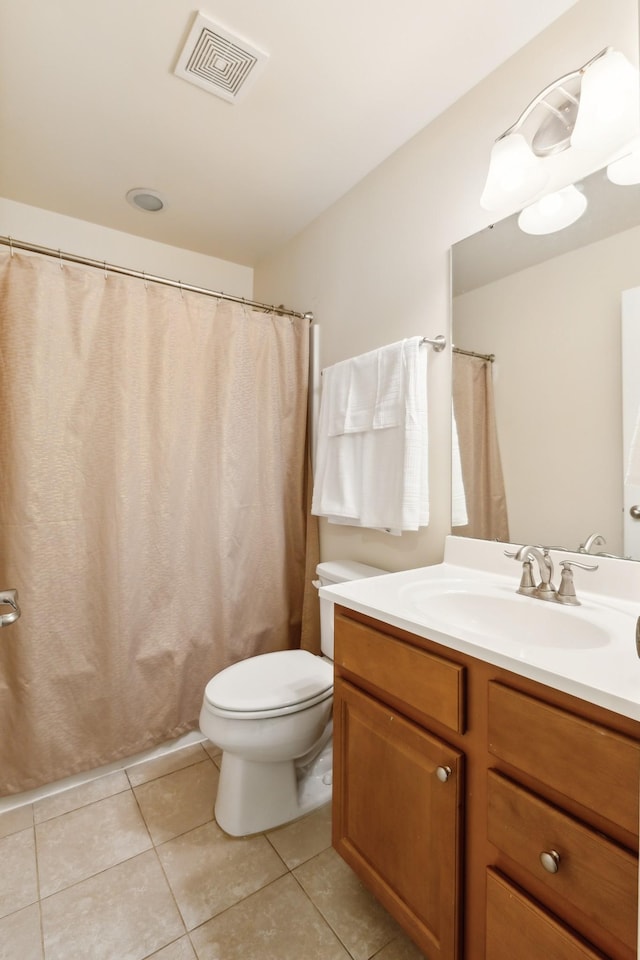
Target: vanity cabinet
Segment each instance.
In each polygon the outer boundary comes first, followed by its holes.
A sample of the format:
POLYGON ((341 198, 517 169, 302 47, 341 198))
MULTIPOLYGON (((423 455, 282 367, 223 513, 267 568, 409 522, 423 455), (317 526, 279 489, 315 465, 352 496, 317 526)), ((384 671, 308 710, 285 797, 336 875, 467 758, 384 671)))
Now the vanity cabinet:
POLYGON ((463 668, 344 617, 337 622, 335 659, 337 671, 334 694, 334 781, 333 842, 337 850, 431 959, 454 960, 459 956, 459 915, 461 895, 462 810, 464 754, 427 729, 430 711, 457 728, 461 725, 463 668))
POLYGON ((334 782, 333 845, 429 958, 456 960, 597 960, 631 960, 636 957, 638 898, 638 806, 640 775, 640 723, 344 608, 337 608, 335 631, 334 782))

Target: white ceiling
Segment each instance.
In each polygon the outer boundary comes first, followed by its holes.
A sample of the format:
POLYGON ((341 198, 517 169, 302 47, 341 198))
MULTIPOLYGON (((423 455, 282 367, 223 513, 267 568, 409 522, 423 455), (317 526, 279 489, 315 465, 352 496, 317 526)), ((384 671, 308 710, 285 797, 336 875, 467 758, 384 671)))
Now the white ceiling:
POLYGON ((572 0, 395 0, 202 0, 201 12, 269 54, 268 66, 241 102, 231 105, 174 75, 173 70, 197 9, 187 0, 0 0, 0 196, 250 266, 300 231, 370 171, 573 4, 572 0), (159 190, 167 202, 161 214, 144 214, 125 202, 125 192, 138 185, 159 190))

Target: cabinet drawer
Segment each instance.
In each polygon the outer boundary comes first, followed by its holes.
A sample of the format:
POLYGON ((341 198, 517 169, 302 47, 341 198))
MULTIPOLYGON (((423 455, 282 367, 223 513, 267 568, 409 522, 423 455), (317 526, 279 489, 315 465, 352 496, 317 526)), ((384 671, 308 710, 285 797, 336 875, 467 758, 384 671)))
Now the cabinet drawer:
POLYGON ((636 836, 638 831, 638 807, 640 776, 640 745, 637 741, 605 727, 544 703, 495 682, 489 682, 489 748, 492 754, 587 808, 599 812, 609 820, 636 836))
POLYGON ((562 898, 632 949, 637 941, 637 912, 638 860, 631 853, 495 771, 488 773, 488 839, 517 865, 532 875, 548 889, 552 906, 562 915, 563 911, 558 896, 562 898), (554 851, 560 855, 557 873, 547 872, 540 861, 540 853, 554 851))
POLYGON ((464 733, 464 709, 463 686, 465 668, 410 644, 343 616, 337 612, 335 622, 335 664, 376 688, 384 699, 400 709, 404 707, 412 718, 423 721, 433 719, 456 732, 464 733))
POLYGON ((555 960, 603 960, 603 955, 588 946, 532 900, 525 896, 520 890, 509 883, 499 874, 490 870, 487 875, 487 911, 486 960, 539 960, 546 957, 555 960))

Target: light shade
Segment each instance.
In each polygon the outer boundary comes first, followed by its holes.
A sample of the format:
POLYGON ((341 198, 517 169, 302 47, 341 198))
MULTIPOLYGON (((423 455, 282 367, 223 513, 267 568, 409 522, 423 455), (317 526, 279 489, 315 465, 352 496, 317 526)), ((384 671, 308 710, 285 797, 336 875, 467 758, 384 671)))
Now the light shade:
POLYGON ((577 150, 590 150, 597 148, 604 160, 638 135, 640 98, 637 71, 621 52, 610 50, 588 65, 582 78, 579 109, 575 126, 571 139, 571 147, 577 150))
POLYGON ((543 197, 538 201, 522 210, 518 218, 518 224, 521 230, 527 234, 540 235, 552 233, 565 228, 578 220, 586 210, 587 204, 587 198, 573 184, 543 197))
POLYGON ((640 184, 640 141, 636 141, 629 153, 609 164, 607 168, 607 177, 613 183, 619 185, 629 185, 640 184))
POLYGON ((547 178, 542 159, 534 155, 524 137, 519 133, 510 133, 495 142, 491 152, 490 165, 486 183, 480 202, 481 206, 488 211, 497 211, 503 208, 518 206, 528 201, 531 197, 536 195, 544 188, 547 178))

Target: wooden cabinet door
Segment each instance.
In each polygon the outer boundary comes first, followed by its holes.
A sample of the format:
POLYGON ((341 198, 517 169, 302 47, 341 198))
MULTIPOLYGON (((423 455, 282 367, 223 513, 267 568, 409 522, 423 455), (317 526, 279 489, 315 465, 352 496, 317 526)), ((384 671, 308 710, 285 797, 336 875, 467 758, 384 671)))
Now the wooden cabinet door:
POLYGON ((334 774, 333 845, 388 910, 393 915, 430 959, 455 960, 460 954, 460 877, 463 755, 400 714, 337 677, 334 700, 334 774))

